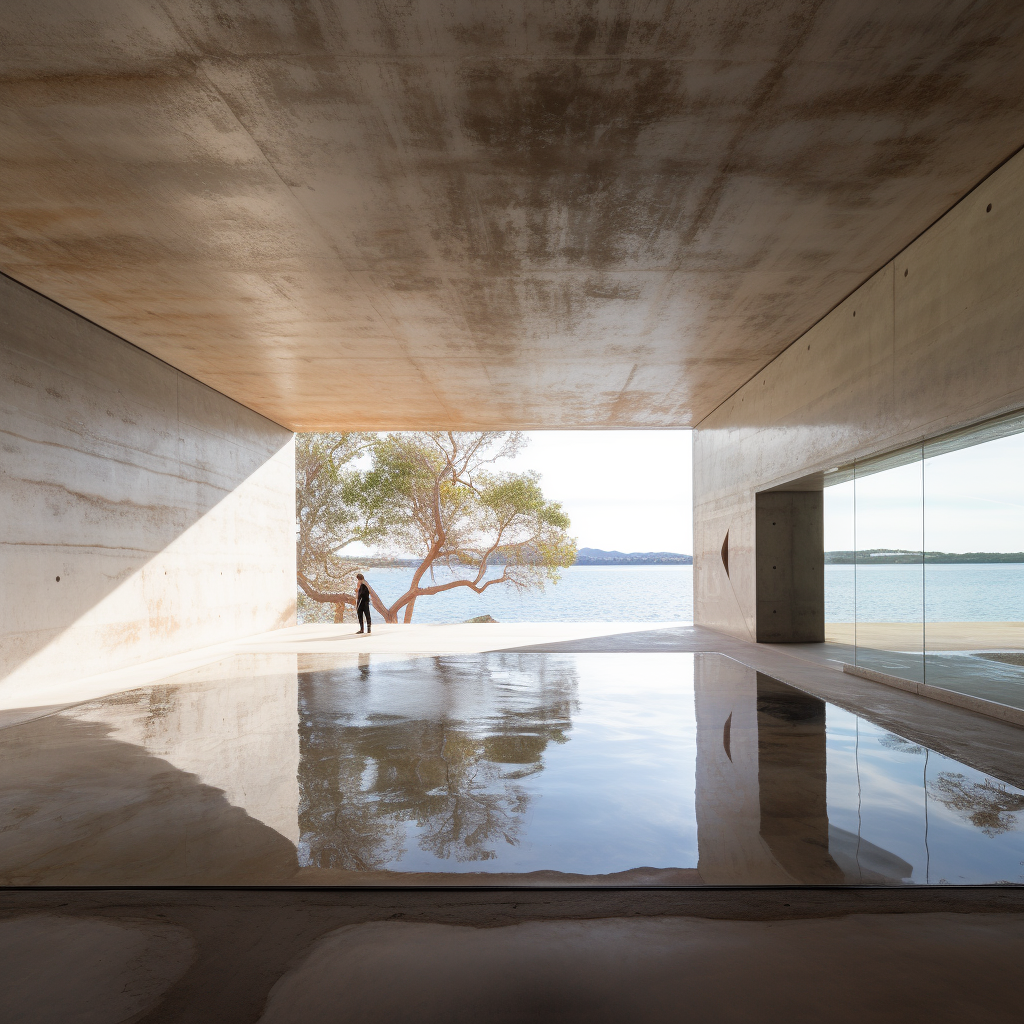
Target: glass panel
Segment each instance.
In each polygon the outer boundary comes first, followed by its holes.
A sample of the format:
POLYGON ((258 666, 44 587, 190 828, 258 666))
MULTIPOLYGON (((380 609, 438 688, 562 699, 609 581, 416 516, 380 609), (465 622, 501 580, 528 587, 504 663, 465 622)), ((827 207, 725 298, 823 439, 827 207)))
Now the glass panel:
POLYGON ((825 591, 825 639, 828 643, 843 645, 844 651, 834 656, 854 662, 856 584, 855 559, 854 480, 839 485, 826 487, 823 495, 824 513, 825 569, 824 575, 825 591))
POLYGON ((1024 433, 951 451, 929 446, 925 466, 925 533, 926 681, 932 685, 967 693, 995 702, 1024 708, 1024 475, 1024 433))
POLYGON ((924 681, 923 620, 923 512, 922 453, 920 449, 902 457, 890 469, 876 464, 855 468, 856 590, 856 665, 919 682, 924 681))

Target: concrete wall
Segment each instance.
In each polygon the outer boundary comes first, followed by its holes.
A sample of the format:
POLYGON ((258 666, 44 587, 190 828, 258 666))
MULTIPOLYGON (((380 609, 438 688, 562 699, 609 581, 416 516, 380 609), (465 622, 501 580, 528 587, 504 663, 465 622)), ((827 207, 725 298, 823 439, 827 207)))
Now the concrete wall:
POLYGON ((294 457, 291 433, 18 283, 0 276, 0 706, 47 704, 47 690, 57 684, 294 622, 294 457))
POLYGON ((962 201, 698 425, 694 435, 694 509, 695 621, 741 637, 756 637, 755 494, 766 489, 820 488, 826 471, 858 459, 896 449, 952 429, 1024 407, 1024 154, 1018 154, 995 172, 962 201), (721 546, 729 532, 729 575, 722 565, 721 546))

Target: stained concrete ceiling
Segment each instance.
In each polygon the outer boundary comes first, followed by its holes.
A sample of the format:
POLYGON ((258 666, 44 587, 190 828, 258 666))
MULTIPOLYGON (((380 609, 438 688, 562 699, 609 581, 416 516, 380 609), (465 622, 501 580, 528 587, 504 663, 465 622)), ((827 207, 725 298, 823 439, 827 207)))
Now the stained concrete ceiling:
POLYGON ((693 0, 6 0, 0 32, 0 269, 254 409, 290 427, 683 427, 695 424, 1024 142, 1024 5, 1017 0, 693 0))

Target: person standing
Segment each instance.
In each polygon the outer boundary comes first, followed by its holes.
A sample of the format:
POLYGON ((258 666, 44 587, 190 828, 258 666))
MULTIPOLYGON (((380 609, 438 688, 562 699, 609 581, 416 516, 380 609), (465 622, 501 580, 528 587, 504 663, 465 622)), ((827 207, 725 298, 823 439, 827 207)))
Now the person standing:
POLYGON ((364 617, 365 619, 365 633, 371 633, 370 604, 370 593, 363 574, 358 573, 356 577, 357 581, 356 600, 356 611, 360 627, 357 633, 364 633, 364 617))

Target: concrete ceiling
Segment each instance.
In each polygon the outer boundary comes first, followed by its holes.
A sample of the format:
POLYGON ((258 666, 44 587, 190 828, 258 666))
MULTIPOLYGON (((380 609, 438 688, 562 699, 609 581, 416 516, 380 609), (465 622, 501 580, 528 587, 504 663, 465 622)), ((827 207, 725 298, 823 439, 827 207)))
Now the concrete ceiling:
POLYGON ((436 427, 686 427, 699 421, 1024 142, 1024 5, 1018 0, 692 0, 6 0, 0 32, 0 269, 267 416, 296 429, 436 427))

